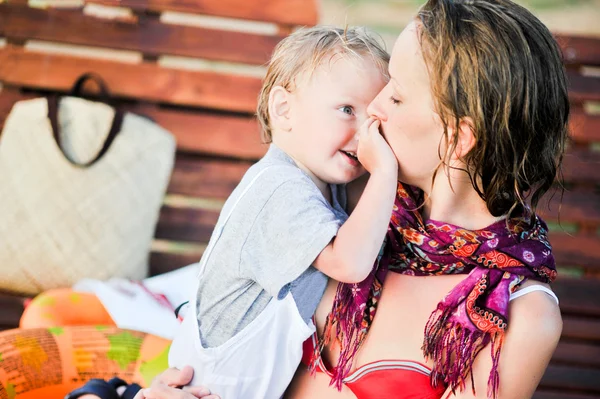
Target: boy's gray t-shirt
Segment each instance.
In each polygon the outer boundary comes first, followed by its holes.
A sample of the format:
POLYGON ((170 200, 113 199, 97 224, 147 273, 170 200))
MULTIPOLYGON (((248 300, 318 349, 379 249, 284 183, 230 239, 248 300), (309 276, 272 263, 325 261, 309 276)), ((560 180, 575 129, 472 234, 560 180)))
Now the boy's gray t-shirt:
POLYGON ((347 220, 345 185, 330 185, 332 196, 332 205, 328 202, 307 174, 301 170, 287 154, 272 144, 264 157, 250 168, 226 202, 219 218, 219 224, 248 185, 259 172, 269 167, 252 185, 236 206, 213 250, 199 284, 197 313, 203 346, 214 347, 222 344, 239 332, 261 313, 273 296, 283 298, 290 290, 304 320, 308 323, 323 295, 328 278, 310 265, 336 235, 339 228, 347 220))

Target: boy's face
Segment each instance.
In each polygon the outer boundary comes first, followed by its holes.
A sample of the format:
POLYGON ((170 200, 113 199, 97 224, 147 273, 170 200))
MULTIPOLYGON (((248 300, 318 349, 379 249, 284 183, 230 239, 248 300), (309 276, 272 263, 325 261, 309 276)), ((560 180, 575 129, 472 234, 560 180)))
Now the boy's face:
POLYGON ((367 118, 367 107, 385 85, 386 79, 371 58, 367 56, 360 59, 336 54, 330 58, 326 57, 322 65, 318 67, 310 78, 299 83, 299 87, 290 96, 290 112, 291 132, 283 133, 291 135, 287 141, 291 146, 285 149, 301 166, 319 180, 326 183, 340 184, 349 182, 364 174, 365 170, 352 155, 356 156, 358 142, 355 138, 358 129, 367 118))

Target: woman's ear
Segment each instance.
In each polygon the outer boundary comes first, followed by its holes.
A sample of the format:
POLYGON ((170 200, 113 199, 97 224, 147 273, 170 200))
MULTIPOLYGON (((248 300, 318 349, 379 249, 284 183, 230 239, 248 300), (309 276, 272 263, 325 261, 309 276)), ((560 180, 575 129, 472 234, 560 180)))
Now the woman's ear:
POLYGON ((291 93, 281 86, 274 86, 269 95, 269 101, 268 106, 271 124, 274 130, 291 131, 290 104, 291 106, 291 93))
POLYGON ((474 125, 472 119, 469 117, 461 118, 458 128, 456 144, 456 147, 451 155, 451 159, 456 160, 460 160, 464 158, 472 149, 476 145, 476 140, 474 132, 474 125))

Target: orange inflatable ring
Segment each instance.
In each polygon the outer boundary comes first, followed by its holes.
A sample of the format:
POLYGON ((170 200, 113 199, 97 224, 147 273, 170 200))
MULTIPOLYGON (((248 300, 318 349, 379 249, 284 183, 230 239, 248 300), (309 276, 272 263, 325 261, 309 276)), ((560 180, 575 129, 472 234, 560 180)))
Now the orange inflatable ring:
POLYGON ((55 289, 46 291, 35 297, 26 307, 20 320, 20 328, 50 327, 57 326, 72 326, 95 325, 115 326, 114 322, 102 304, 94 294, 76 292, 69 288, 55 289))
POLYGON ((0 399, 63 399, 67 393, 81 386, 91 378, 109 379, 116 376, 130 383, 135 382, 146 388, 155 376, 168 367, 168 353, 171 341, 149 334, 107 326, 66 326, 62 327, 15 329, 0 332, 0 399))

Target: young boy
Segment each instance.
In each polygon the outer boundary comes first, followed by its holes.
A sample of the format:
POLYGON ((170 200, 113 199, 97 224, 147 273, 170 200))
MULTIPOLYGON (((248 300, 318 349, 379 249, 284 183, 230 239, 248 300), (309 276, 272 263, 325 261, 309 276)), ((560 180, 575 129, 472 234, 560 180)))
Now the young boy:
POLYGON ((266 142, 272 143, 265 157, 250 168, 225 204, 200 265, 199 286, 178 335, 172 345, 169 356, 170 366, 192 365, 195 373, 192 385, 204 384, 223 398, 279 398, 284 392, 300 362, 303 342, 315 331, 311 318, 323 294, 328 276, 341 282, 360 282, 369 275, 386 233, 395 195, 398 166, 394 155, 378 130, 379 122, 367 117, 367 107, 386 83, 389 55, 363 29, 317 27, 298 31, 283 40, 275 50, 259 97, 258 114, 266 142), (346 213, 345 185, 364 174, 366 169, 370 174, 365 189, 350 218, 346 213))

